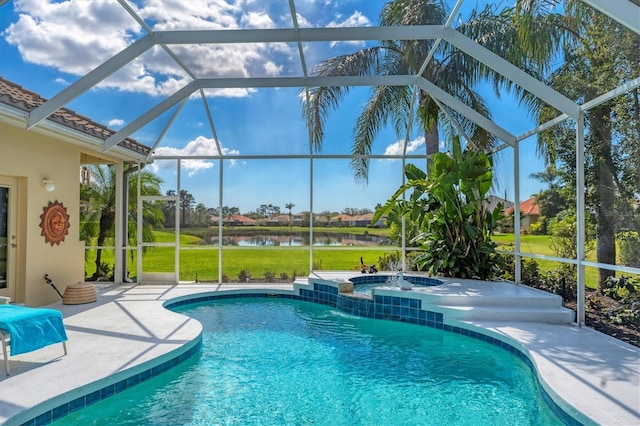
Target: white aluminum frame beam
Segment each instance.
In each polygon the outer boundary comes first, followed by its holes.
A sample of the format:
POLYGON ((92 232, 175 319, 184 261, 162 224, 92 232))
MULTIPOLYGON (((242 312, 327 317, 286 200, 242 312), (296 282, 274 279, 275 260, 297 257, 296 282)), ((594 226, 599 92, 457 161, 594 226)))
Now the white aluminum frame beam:
POLYGON ((484 129, 488 131, 509 145, 514 146, 516 140, 515 136, 503 128, 499 126, 494 122, 460 101, 448 93, 422 77, 419 77, 415 84, 431 96, 469 119, 484 129))
POLYGON ((147 35, 130 45, 78 80, 32 111, 29 115, 26 128, 29 130, 52 114, 57 110, 96 85, 141 55, 152 47, 155 43, 152 36, 147 35))
POLYGON ((186 97, 191 95, 194 91, 198 89, 197 81, 193 81, 188 84, 155 106, 126 126, 106 139, 104 143, 103 152, 105 152, 112 148, 138 130, 182 100, 186 97))
MULTIPOLYGON (((32 112, 29 117, 28 128, 32 127, 68 102, 86 91, 137 57, 156 44, 240 43, 295 42, 354 40, 376 40, 387 39, 404 40, 441 38, 490 67, 571 117, 576 117, 580 106, 455 30, 441 26, 401 26, 394 27, 317 28, 185 31, 159 31, 143 37, 86 75, 32 112)), ((200 79, 193 81, 106 140, 103 148, 105 152, 175 104, 198 89, 207 88, 291 87, 354 86, 411 85, 414 76, 378 76, 322 77, 305 77, 200 79)), ((439 100, 512 146, 515 141, 515 137, 434 85, 421 78, 418 85, 439 100)))
POLYGON ((345 86, 373 86, 377 85, 394 86, 406 86, 415 84, 432 96, 510 145, 513 146, 516 140, 515 136, 441 89, 422 77, 416 78, 409 75, 402 76, 351 76, 306 78, 302 77, 242 78, 201 79, 190 83, 152 108, 116 133, 109 137, 105 142, 103 152, 107 151, 163 113, 186 97, 190 96, 196 90, 206 88, 252 87, 322 87, 345 86))
POLYGON ((334 77, 318 77, 314 78, 294 77, 250 78, 236 78, 202 79, 191 82, 155 106, 126 126, 105 140, 103 152, 107 151, 143 127, 151 121, 197 90, 206 88, 271 87, 307 87, 356 86, 373 86, 377 85, 398 86, 412 85, 416 78, 412 76, 407 75, 403 76, 356 76, 334 77))
POLYGON ((449 28, 443 29, 445 35, 444 39, 451 44, 492 69, 536 96, 540 98, 553 107, 575 119, 577 119, 580 109, 579 105, 571 100, 520 69, 514 65, 457 31, 449 28))
POLYGON ((635 32, 640 34, 640 7, 635 5, 629 0, 582 0, 583 2, 635 32))
POLYGON ((444 27, 440 25, 417 25, 415 26, 383 26, 361 27, 336 27, 314 28, 284 29, 250 29, 228 30, 192 30, 158 31, 152 33, 156 44, 226 44, 249 43, 279 43, 349 41, 409 40, 420 40, 433 39, 442 37, 444 27))

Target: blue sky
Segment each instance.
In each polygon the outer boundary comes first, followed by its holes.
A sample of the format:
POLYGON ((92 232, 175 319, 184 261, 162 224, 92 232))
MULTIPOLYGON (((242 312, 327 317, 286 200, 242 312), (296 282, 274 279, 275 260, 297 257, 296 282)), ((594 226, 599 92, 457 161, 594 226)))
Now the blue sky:
MULTIPOLYGON (((115 1, 11 0, 0 8, 0 75, 48 98, 52 96, 146 33, 115 1)), ((206 90, 207 100, 223 152, 230 155, 308 154, 308 134, 302 118, 298 89, 280 88, 276 89, 229 89, 222 91, 206 90)), ((106 79, 97 87, 74 100, 68 107, 114 129, 121 128, 188 82, 189 78, 159 46, 106 79)), ((157 30, 188 29, 292 28, 288 0, 261 1, 253 0, 138 0, 130 4, 150 27, 157 30)), ((286 203, 295 203, 294 212, 310 209, 309 188, 309 160, 236 160, 223 163, 224 205, 238 207, 245 213, 263 204, 278 205, 284 212, 286 203)), ((176 55, 200 77, 301 76, 302 70, 296 45, 279 44, 226 45, 218 48, 192 45, 172 47, 176 55)), ((368 186, 356 185, 347 159, 314 161, 314 211, 340 211, 347 207, 373 209, 377 203, 382 203, 400 186, 401 168, 399 160, 372 160, 368 186)), ((186 104, 156 150, 157 155, 216 155, 217 151, 201 98, 193 96, 186 104)), ((330 26, 376 26, 383 0, 296 0, 298 24, 303 27, 330 26)), ((359 111, 369 94, 368 88, 353 89, 341 105, 328 119, 322 154, 349 154, 353 127, 359 111)), ((182 164, 180 185, 208 207, 218 206, 219 162, 193 160, 182 164)), ((491 88, 480 88, 489 101, 493 118, 501 126, 515 135, 521 134, 535 126, 527 113, 508 96, 496 99, 491 88)), ((530 138, 521 144, 521 200, 541 189, 541 183, 528 179, 529 174, 543 170, 543 165, 535 153, 535 138, 530 138)), ((323 59, 358 50, 364 43, 311 43, 305 46, 305 58, 309 68, 323 59)), ((499 155, 495 193, 513 200, 513 161, 511 149, 506 149, 499 155)), ((140 142, 153 146, 172 113, 173 108, 133 135, 140 142)), ((389 128, 382 131, 374 143, 373 152, 377 154, 397 152, 402 141, 389 128)), ((175 188, 175 161, 158 161, 151 166, 165 181, 165 190, 175 188)), ((411 153, 418 154, 426 151, 420 134, 411 134, 411 153)), ((470 8, 481 2, 468 0, 461 14, 465 16, 470 8)))

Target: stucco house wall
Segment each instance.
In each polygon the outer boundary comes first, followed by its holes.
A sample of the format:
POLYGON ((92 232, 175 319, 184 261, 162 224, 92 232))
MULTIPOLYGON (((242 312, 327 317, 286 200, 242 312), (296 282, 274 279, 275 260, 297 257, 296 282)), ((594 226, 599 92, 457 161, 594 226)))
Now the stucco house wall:
POLYGON ((44 273, 50 274, 58 288, 62 293, 68 284, 84 281, 84 242, 79 240, 79 173, 81 153, 79 148, 67 143, 33 132, 29 132, 0 122, 0 141, 2 154, 0 158, 0 175, 15 179, 18 184, 18 205, 16 245, 18 263, 15 271, 16 275, 15 300, 31 306, 38 306, 51 303, 60 298, 54 290, 44 282, 44 273), (62 203, 70 216, 68 234, 61 243, 52 245, 46 242, 40 226, 42 213, 49 203, 56 201, 62 203), (45 178, 53 180, 56 187, 53 192, 46 192, 42 186, 42 182, 45 178))
POLYGON ((50 304, 60 299, 55 290, 45 282, 44 275, 48 274, 62 294, 68 285, 84 281, 84 242, 80 240, 80 163, 115 164, 143 162, 151 149, 129 138, 119 143, 108 152, 104 153, 104 141, 115 131, 65 108, 61 108, 27 131, 28 114, 47 101, 39 95, 0 77, 0 187, 9 188, 9 212, 13 226, 7 236, 8 248, 8 259, 13 263, 7 275, 7 286, 0 289, 0 296, 10 296, 13 302, 22 303, 28 306, 40 306, 50 304), (56 202, 62 204, 68 216, 68 231, 61 242, 52 244, 46 241, 41 224, 41 216, 49 205, 56 202), (42 186, 44 178, 55 182, 55 189, 49 193, 42 186))

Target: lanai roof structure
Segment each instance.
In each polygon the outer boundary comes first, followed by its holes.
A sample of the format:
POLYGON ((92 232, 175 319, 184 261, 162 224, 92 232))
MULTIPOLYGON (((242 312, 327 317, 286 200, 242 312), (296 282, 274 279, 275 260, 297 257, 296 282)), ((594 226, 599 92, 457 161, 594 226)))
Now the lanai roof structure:
MULTIPOLYGON (((105 154, 126 144, 151 147, 135 151, 138 163, 150 163, 170 159, 183 161, 243 160, 277 158, 304 159, 349 159, 353 156, 346 150, 323 153, 308 135, 296 134, 289 144, 265 144, 250 151, 240 151, 243 142, 219 138, 221 128, 227 136, 231 126, 265 125, 248 113, 243 122, 230 123, 215 107, 221 97, 243 99, 261 90, 282 90, 298 108, 308 99, 310 89, 321 87, 370 88, 380 86, 407 86, 428 93, 451 120, 459 133, 465 138, 463 127, 455 122, 461 117, 490 133, 497 141, 495 151, 514 149, 514 200, 520 199, 518 150, 522 141, 567 119, 578 122, 576 137, 578 236, 578 281, 584 299, 585 240, 583 147, 585 111, 640 86, 640 76, 630 75, 627 82, 580 104, 462 33, 459 28, 475 6, 505 7, 503 3, 490 1, 478 2, 470 0, 446 1, 448 15, 442 22, 432 25, 380 26, 376 20, 385 2, 368 0, 345 2, 296 0, 263 2, 170 1, 117 0, 88 2, 52 2, 35 6, 27 1, 0 1, 0 11, 13 7, 20 18, 3 31, 8 43, 19 49, 25 64, 44 64, 37 54, 48 41, 67 45, 65 62, 49 72, 56 84, 21 81, 17 70, 0 61, 0 74, 48 98, 28 106, 25 128, 33 130, 71 109, 96 120, 91 106, 103 102, 105 91, 119 92, 119 105, 110 105, 112 112, 125 105, 130 112, 114 130, 104 131, 101 143, 105 154), (438 45, 463 53, 481 66, 490 68, 517 87, 557 110, 556 118, 518 133, 509 119, 498 115, 491 118, 473 109, 454 94, 423 76, 438 54, 438 45), (313 68, 326 59, 385 41, 428 40, 432 42, 425 60, 417 70, 404 72, 366 75, 344 74, 338 76, 318 75, 313 68), (177 135, 170 136, 172 127, 196 106, 201 113, 211 149, 185 152, 184 147, 176 146, 177 135), (65 33, 65 13, 73 26, 84 13, 85 35, 91 34, 96 38, 87 43, 65 33), (315 23, 308 20, 312 10, 319 17, 315 23), (347 17, 337 3, 351 11, 347 17), (367 16, 362 10, 377 12, 367 16), (92 49, 87 51, 77 50, 84 46, 92 49)), ((607 16, 632 32, 640 35, 640 7, 635 0, 581 0, 585 5, 607 16)), ((408 152, 406 144, 400 152, 373 151, 369 158, 421 159, 426 155, 408 152)), ((414 124, 406 122, 406 142, 412 137, 414 124)), ((578 311, 579 322, 584 322, 584 305, 578 311)), ((517 206, 514 230, 519 231, 517 206)), ((516 256, 520 253, 519 240, 516 236, 516 256)), ((612 266, 620 270, 638 271, 632 268, 612 266)))

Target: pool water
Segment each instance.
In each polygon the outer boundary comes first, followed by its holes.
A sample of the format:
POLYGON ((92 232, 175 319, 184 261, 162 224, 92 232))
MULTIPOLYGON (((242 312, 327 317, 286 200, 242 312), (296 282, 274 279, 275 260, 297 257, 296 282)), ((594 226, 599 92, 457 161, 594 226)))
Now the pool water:
POLYGON ((544 403, 530 369, 514 355, 479 340, 433 328, 404 323, 353 317, 323 305, 282 299, 233 299, 181 307, 177 311, 197 319, 204 325, 202 352, 165 373, 59 420, 56 425, 336 425, 546 425, 562 424, 544 403))

